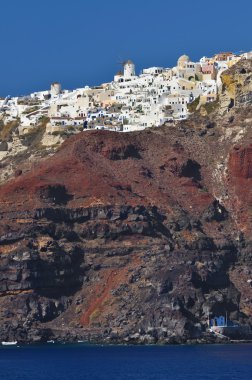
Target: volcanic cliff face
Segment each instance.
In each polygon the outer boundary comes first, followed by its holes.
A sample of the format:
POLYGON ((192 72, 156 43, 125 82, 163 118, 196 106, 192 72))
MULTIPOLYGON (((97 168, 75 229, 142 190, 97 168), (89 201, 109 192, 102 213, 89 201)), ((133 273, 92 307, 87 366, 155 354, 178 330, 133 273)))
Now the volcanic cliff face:
MULTIPOLYGON (((0 340, 45 340, 51 338, 70 340, 89 339, 93 341, 180 342, 192 339, 209 339, 204 335, 209 314, 224 314, 227 310, 232 320, 247 324, 252 322, 251 230, 252 226, 251 202, 252 160, 252 107, 247 103, 243 106, 233 107, 221 117, 215 111, 204 117, 197 113, 188 120, 178 124, 127 134, 99 131, 83 132, 66 140, 56 154, 25 173, 2 185, 0 189, 1 210, 0 241, 0 340)), ((229 96, 223 88, 223 98, 229 96)))

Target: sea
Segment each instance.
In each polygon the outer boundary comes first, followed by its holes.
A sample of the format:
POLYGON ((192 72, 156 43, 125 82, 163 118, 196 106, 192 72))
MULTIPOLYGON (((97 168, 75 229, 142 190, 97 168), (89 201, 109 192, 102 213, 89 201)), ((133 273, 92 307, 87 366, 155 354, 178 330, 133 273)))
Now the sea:
POLYGON ((153 346, 106 346, 81 344, 67 345, 48 344, 44 345, 5 347, 0 347, 0 380, 80 380, 182 380, 252 380, 252 345, 248 344, 238 345, 207 345, 153 346))

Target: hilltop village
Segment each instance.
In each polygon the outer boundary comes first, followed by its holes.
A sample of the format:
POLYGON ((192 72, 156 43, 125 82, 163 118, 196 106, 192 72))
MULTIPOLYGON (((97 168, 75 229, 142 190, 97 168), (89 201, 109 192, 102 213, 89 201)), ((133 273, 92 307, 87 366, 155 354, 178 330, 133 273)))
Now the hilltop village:
POLYGON ((197 62, 192 62, 187 55, 182 55, 178 60, 176 66, 172 68, 154 67, 143 69, 140 74, 136 75, 134 63, 130 60, 123 62, 123 71, 118 72, 110 83, 104 83, 99 86, 79 88, 72 91, 62 89, 60 83, 52 83, 49 91, 39 91, 23 97, 8 97, 0 100, 0 121, 5 124, 17 120, 19 124, 18 129, 19 136, 30 132, 43 118, 47 118, 46 130, 49 135, 62 131, 67 128, 71 128, 73 132, 92 129, 102 129, 125 132, 140 130, 154 126, 159 126, 165 123, 188 118, 190 109, 189 104, 197 99, 197 106, 216 101, 221 87, 221 75, 223 71, 229 68, 240 60, 252 58, 252 52, 239 54, 226 52, 217 54, 210 58, 203 57, 197 62))

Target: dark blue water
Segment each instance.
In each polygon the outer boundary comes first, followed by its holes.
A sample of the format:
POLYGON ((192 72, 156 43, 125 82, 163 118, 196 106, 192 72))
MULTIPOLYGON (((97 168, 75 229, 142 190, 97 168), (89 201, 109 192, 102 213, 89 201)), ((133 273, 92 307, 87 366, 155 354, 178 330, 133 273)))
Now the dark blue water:
POLYGON ((68 345, 57 346, 53 345, 45 346, 9 347, 0 349, 0 380, 39 380, 43 379, 54 380, 77 380, 81 379, 94 380, 170 380, 194 380, 198 379, 211 380, 252 380, 252 345, 224 345, 202 346, 92 346, 78 345, 74 346, 68 345))

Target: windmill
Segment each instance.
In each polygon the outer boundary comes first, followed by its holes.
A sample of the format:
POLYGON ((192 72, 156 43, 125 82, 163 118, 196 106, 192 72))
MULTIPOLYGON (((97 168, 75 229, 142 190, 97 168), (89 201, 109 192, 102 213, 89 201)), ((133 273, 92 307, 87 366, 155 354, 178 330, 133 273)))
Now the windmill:
POLYGON ((117 62, 118 65, 120 65, 121 69, 119 70, 118 75, 123 75, 123 73, 124 67, 127 61, 122 59, 120 56, 119 59, 117 62))

